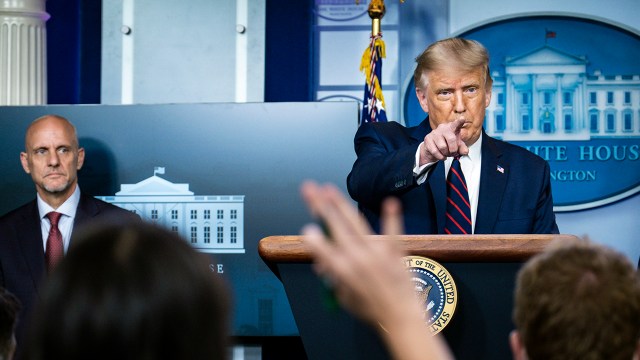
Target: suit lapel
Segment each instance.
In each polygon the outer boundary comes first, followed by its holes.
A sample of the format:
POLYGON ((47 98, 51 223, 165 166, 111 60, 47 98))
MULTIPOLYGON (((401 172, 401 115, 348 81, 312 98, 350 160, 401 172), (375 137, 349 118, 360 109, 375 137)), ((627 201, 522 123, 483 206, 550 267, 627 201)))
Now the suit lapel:
MULTIPOLYGON (((444 162, 438 161, 433 169, 429 174, 426 182, 426 186, 429 186, 435 208, 437 227, 438 234, 442 234, 444 231, 444 224, 447 202, 447 198, 446 179, 444 175, 444 162)), ((423 142, 426 135, 431 132, 431 124, 429 124, 429 118, 428 116, 411 132, 411 137, 418 142, 423 142)))
POLYGON ((436 213, 438 234, 443 234, 444 230, 446 207, 446 181, 444 168, 445 168, 443 161, 438 161, 429 175, 428 183, 432 194, 436 213))
POLYGON ((422 142, 423 141, 425 136, 431 131, 430 125, 427 117, 418 125, 411 131, 410 135, 412 139, 418 142, 422 142))
POLYGON ((38 284, 45 271, 44 264, 44 255, 42 234, 37 202, 33 201, 25 212, 20 223, 16 225, 18 243, 31 274, 31 279, 33 280, 33 284, 37 292, 38 284))
POLYGON ((94 198, 88 195, 81 193, 81 195, 76 212, 73 227, 73 232, 80 226, 90 221, 99 211, 94 201, 93 200, 94 198))
MULTIPOLYGON (((441 234, 444 230, 446 207, 446 182, 444 170, 444 162, 438 161, 435 166, 429 174, 426 182, 430 189, 433 199, 437 221, 437 231, 441 234)), ((424 141, 424 138, 431 130, 428 116, 412 131, 411 136, 415 141, 420 142, 424 141)), ((428 206, 426 203, 424 206, 428 206)))
POLYGON ((509 172, 509 164, 502 162, 502 152, 498 148, 494 139, 488 136, 483 131, 482 156, 482 162, 478 205, 476 219, 476 223, 474 233, 479 234, 483 234, 492 233, 495 226, 503 198, 509 172))

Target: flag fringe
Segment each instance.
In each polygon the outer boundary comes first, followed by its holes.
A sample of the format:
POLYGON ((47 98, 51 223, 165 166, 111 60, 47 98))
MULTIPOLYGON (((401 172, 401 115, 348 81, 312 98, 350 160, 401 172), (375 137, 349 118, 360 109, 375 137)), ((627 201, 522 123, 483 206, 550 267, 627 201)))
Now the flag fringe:
POLYGON ((378 77, 371 77, 372 67, 372 58, 377 51, 377 56, 384 59, 386 56, 386 46, 380 35, 376 36, 372 36, 372 40, 369 47, 364 50, 360 66, 360 71, 365 73, 367 86, 372 87, 372 80, 375 91, 374 93, 376 98, 381 101, 384 108, 385 103, 378 77))
POLYGON ((386 106, 384 98, 380 84, 378 78, 376 77, 374 81, 375 93, 375 97, 381 102, 382 106, 382 107, 386 109, 386 106))

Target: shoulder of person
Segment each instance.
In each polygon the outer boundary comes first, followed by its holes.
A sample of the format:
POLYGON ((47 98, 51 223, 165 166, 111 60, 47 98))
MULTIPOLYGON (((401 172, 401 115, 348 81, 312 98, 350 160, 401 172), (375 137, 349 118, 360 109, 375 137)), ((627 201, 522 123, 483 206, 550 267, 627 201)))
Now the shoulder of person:
POLYGON ((517 158, 521 161, 524 161, 528 163, 533 166, 542 166, 547 163, 543 158, 536 154, 519 145, 514 144, 501 140, 490 137, 488 137, 493 144, 502 152, 502 154, 508 158, 517 158))
POLYGON ((362 124, 357 130, 357 134, 363 135, 369 133, 373 132, 385 135, 386 136, 405 135, 409 133, 413 127, 407 127, 403 125, 398 122, 392 121, 386 122, 371 122, 362 124))
POLYGON ((96 199, 96 200, 101 202, 100 206, 103 210, 104 211, 112 213, 119 213, 133 216, 134 217, 140 217, 136 214, 130 211, 104 201, 96 199))
POLYGON ((115 218, 119 217, 128 220, 133 220, 141 218, 132 212, 112 204, 88 195, 83 195, 81 196, 86 198, 80 201, 89 201, 93 203, 98 212, 96 215, 99 216, 106 216, 115 218))
POLYGON ((34 211, 34 207, 36 207, 35 211, 37 211, 37 205, 35 199, 31 201, 22 205, 15 209, 11 210, 0 217, 0 223, 9 222, 13 222, 20 218, 23 218, 28 216, 34 211))

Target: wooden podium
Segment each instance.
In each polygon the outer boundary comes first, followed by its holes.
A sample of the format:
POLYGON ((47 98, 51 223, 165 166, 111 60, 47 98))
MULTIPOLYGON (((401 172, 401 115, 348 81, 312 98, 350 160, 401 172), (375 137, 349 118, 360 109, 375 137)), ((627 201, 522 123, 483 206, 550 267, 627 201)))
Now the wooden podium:
MULTIPOLYGON (((512 359, 507 337, 513 328, 511 315, 516 274, 523 262, 541 251, 552 241, 566 240, 575 237, 570 235, 406 235, 396 240, 408 255, 416 255, 431 258, 445 267, 454 279, 458 293, 458 303, 454 314, 449 324, 442 332, 457 359, 512 359)), ((271 236, 260 240, 258 253, 283 284, 306 352, 309 359, 391 359, 375 330, 338 308, 328 306, 326 290, 311 268, 312 258, 301 236, 271 236)), ((371 235, 372 241, 393 241, 381 235, 371 235)))

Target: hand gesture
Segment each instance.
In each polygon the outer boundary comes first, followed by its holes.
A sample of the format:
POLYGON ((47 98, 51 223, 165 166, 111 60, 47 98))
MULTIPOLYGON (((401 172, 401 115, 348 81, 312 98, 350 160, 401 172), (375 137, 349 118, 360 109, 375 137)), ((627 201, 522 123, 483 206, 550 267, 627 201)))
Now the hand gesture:
MULTIPOLYGON (((332 238, 328 238, 317 226, 304 227, 305 243, 309 245, 315 261, 315 270, 331 284, 340 303, 346 308, 364 319, 374 323, 388 316, 396 301, 404 301, 403 297, 413 300, 413 291, 410 285, 410 279, 401 261, 402 254, 393 241, 374 240, 370 237, 373 233, 366 221, 349 201, 343 197, 339 190, 333 185, 319 185, 312 182, 305 182, 301 189, 303 197, 313 214, 324 222, 332 238)), ((383 230, 386 235, 399 235, 402 231, 402 221, 399 202, 395 199, 388 199, 383 206, 383 230)))
POLYGON ((452 122, 440 124, 437 128, 432 130, 424 139, 420 146, 420 165, 431 163, 451 157, 467 155, 469 151, 467 146, 461 139, 460 131, 466 121, 463 119, 459 119, 452 122))
MULTIPOLYGON (((446 344, 439 335, 432 336, 424 321, 422 305, 417 301, 410 277, 401 259, 403 254, 392 239, 375 239, 367 222, 335 186, 305 182, 300 190, 312 214, 324 222, 330 238, 316 225, 308 225, 303 229, 304 241, 309 247, 314 259, 316 272, 330 283, 337 298, 345 308, 374 326, 385 341, 394 359, 401 360, 453 359, 446 344)), ((387 199, 383 204, 382 226, 384 234, 392 237, 399 235, 403 232, 400 204, 396 199, 387 199)))

